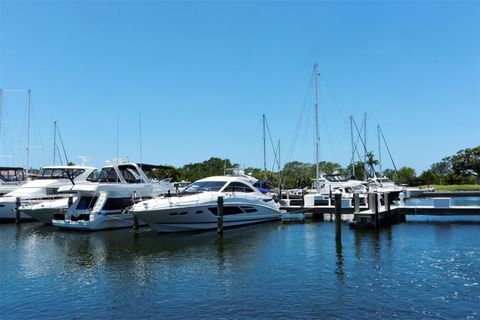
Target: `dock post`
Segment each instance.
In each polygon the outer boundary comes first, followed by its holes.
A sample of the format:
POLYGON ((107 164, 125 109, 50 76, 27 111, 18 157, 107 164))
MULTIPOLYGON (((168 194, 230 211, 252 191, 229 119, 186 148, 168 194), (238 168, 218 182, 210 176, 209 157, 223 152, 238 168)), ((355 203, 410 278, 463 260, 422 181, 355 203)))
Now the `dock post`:
POLYGON ((306 190, 302 189, 301 198, 302 202, 301 200, 301 206, 304 207, 305 205, 305 191, 306 190))
POLYGON ((73 196, 69 196, 68 199, 68 208, 70 208, 72 206, 73 202, 73 196))
POLYGON ((379 208, 378 204, 379 198, 378 193, 374 193, 373 196, 373 204, 374 202, 373 212, 375 213, 374 218, 375 216, 375 227, 377 227, 378 228, 380 224, 380 219, 379 208))
POLYGON ((15 208, 15 223, 18 224, 20 223, 20 210, 19 208, 21 204, 20 197, 16 197, 15 208))
POLYGON ((336 193, 335 196, 335 238, 336 240, 340 240, 341 238, 341 210, 342 212, 341 205, 341 198, 342 194, 340 193, 336 193))
POLYGON ((134 231, 138 230, 139 226, 139 223, 137 215, 136 216, 134 212, 133 217, 133 230, 136 230, 134 231))
POLYGON ((360 201, 359 193, 355 193, 353 194, 354 206, 354 213, 359 213, 360 211, 360 206, 359 199, 360 201))
POLYGON ((388 192, 384 192, 383 199, 384 197, 384 202, 385 210, 389 215, 390 213, 390 203, 389 194, 388 192))
MULTIPOLYGON (((219 196, 217 200, 217 234, 222 235, 223 235, 223 196, 219 196)), ((303 196, 303 192, 302 190, 302 194, 303 196)))

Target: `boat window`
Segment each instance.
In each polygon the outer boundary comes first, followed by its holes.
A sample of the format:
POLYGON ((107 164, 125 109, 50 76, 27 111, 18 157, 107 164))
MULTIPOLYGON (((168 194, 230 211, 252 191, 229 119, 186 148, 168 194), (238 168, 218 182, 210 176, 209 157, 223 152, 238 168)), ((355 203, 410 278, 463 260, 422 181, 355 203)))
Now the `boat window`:
POLYGON ((87 178, 86 180, 89 181, 96 181, 98 179, 99 175, 99 174, 98 170, 95 169, 87 178))
MULTIPOLYGON (((232 215, 244 213, 242 209, 239 208, 241 207, 231 206, 227 206, 223 208, 223 215, 232 215)), ((217 215, 217 207, 209 207, 208 209, 215 215, 217 215)))
POLYGON ((84 169, 76 169, 56 168, 47 168, 45 169, 41 169, 36 179, 74 179, 85 171, 84 169))
POLYGON ((245 184, 240 182, 232 182, 222 191, 225 192, 248 192, 246 193, 254 192, 254 190, 252 188, 245 184))
POLYGON ((132 198, 110 198, 106 200, 105 204, 102 209, 103 210, 122 210, 134 204, 133 203, 132 198))
POLYGON ((226 183, 226 181, 196 181, 186 188, 182 193, 195 193, 207 191, 219 191, 226 183))
POLYGON ((110 167, 105 167, 107 168, 103 168, 100 173, 97 180, 99 182, 120 182, 120 181, 114 168, 110 167))
POLYGON ((123 165, 118 167, 122 175, 127 183, 136 183, 141 182, 140 175, 139 173, 134 166, 130 165, 123 165))
POLYGON ((25 177, 23 169, 5 168, 0 168, 0 180, 5 181, 21 181, 25 180, 25 177))
POLYGON ((77 210, 84 210, 89 209, 89 210, 93 209, 94 206, 97 200, 97 197, 81 197, 77 205, 77 210))
POLYGON ((256 208, 252 207, 242 207, 244 206, 240 207, 247 213, 251 213, 259 211, 256 208))

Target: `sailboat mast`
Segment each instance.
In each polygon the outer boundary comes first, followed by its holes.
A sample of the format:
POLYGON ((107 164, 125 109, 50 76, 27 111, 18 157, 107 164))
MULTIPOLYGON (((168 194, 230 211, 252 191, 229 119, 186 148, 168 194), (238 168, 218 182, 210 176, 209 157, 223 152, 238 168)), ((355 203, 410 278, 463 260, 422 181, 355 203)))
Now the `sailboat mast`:
POLYGON ((119 119, 117 115, 116 132, 116 164, 119 164, 119 119))
POLYGON ((319 135, 318 114, 318 89, 317 91, 318 85, 318 64, 314 64, 314 73, 315 95, 314 99, 315 119, 315 151, 316 173, 317 182, 320 176, 319 159, 319 145, 320 139, 319 135))
POLYGON ((377 129, 378 143, 379 161, 379 174, 381 178, 383 176, 382 167, 381 150, 380 133, 380 125, 377 125, 377 129))
POLYGON ((140 166, 143 170, 142 153, 142 128, 141 113, 139 113, 139 143, 140 161, 140 166))
POLYGON ((264 169, 264 174, 266 175, 266 140, 266 131, 265 133, 266 127, 265 123, 266 121, 265 114, 262 115, 263 123, 263 151, 264 169))
POLYGON ((28 98, 28 102, 27 121, 27 136, 26 155, 26 166, 27 174, 29 171, 29 159, 30 139, 30 123, 31 103, 31 89, 27 89, 28 98))
POLYGON ((355 150, 353 134, 353 116, 350 116, 351 142, 352 154, 351 158, 352 176, 355 176, 355 154, 354 156, 355 150))
POLYGON ((54 132, 53 149, 53 165, 55 165, 56 155, 56 150, 57 146, 56 142, 57 128, 57 123, 58 122, 54 121, 54 132))
POLYGON ((364 181, 367 181, 367 142, 367 113, 364 113, 364 181))

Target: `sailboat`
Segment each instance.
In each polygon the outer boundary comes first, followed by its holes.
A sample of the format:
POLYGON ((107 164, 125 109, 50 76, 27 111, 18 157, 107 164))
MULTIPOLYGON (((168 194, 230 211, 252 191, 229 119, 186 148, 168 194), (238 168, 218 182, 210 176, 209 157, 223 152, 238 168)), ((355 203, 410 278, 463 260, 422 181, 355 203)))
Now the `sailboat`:
MULTIPOLYGON (((305 205, 308 206, 329 205, 333 193, 341 192, 343 198, 353 199, 353 193, 362 193, 366 191, 363 181, 351 180, 337 173, 333 174, 320 173, 319 146, 320 140, 318 118, 318 64, 315 64, 313 72, 314 78, 314 90, 315 134, 315 153, 316 177, 313 181, 312 185, 312 189, 307 189, 305 197, 305 205)), ((359 201, 364 203, 364 198, 359 201)))

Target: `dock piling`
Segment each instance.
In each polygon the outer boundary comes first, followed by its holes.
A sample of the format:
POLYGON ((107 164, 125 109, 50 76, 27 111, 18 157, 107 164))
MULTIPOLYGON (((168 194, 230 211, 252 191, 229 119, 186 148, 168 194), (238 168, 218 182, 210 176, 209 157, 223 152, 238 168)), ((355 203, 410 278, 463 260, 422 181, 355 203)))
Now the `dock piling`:
POLYGON ((73 196, 69 196, 68 199, 68 208, 70 208, 72 206, 73 202, 73 196))
POLYGON ((390 213, 390 205, 389 192, 384 192, 383 198, 384 200, 384 204, 385 210, 389 215, 390 213))
MULTIPOLYGON (((222 235, 223 235, 223 196, 219 196, 217 200, 217 234, 222 235)), ((302 194, 303 196, 303 191, 302 194)))
POLYGON ((359 213, 360 211, 360 200, 359 193, 355 193, 353 194, 354 208, 354 213, 359 213))
POLYGON ((137 215, 133 214, 133 230, 137 231, 139 228, 139 221, 137 215))
POLYGON ((340 240, 341 238, 341 195, 342 197, 341 193, 336 193, 335 196, 335 236, 336 240, 340 240))
POLYGON ((16 197, 15 208, 15 223, 18 224, 20 223, 20 210, 19 208, 21 204, 20 197, 16 197))

